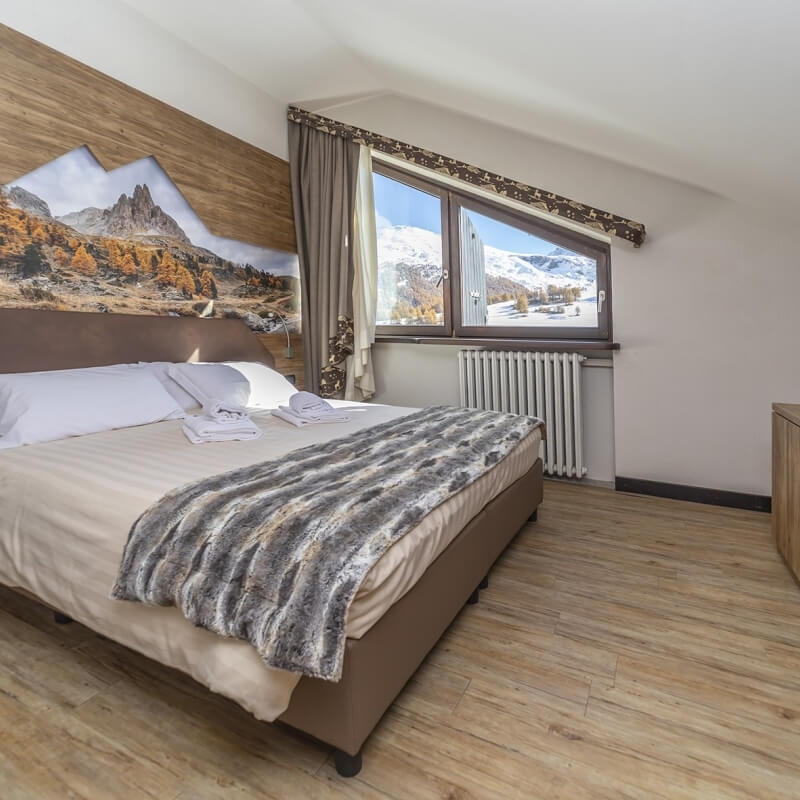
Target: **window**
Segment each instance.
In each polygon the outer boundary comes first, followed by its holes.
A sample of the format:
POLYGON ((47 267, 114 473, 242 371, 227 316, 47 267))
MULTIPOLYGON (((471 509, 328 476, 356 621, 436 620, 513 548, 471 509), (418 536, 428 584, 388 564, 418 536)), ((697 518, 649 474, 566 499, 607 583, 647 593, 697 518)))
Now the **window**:
POLYGON ((445 266, 448 248, 442 233, 446 226, 447 197, 444 191, 416 180, 413 176, 404 176, 402 181, 374 169, 373 180, 378 241, 378 295, 376 320, 378 327, 390 327, 394 330, 412 328, 416 334, 441 334, 450 332, 445 313, 445 266))
POLYGON ((423 336, 453 336, 457 338, 611 340, 609 246, 603 242, 466 193, 462 193, 398 169, 375 162, 373 176, 378 243, 378 333, 423 336))

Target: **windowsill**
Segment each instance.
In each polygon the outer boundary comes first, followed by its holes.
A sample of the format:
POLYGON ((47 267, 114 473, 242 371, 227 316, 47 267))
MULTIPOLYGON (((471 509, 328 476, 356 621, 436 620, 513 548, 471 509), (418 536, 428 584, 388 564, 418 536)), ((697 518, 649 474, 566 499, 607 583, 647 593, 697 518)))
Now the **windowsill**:
POLYGON ((493 338, 460 338, 445 336, 428 336, 388 335, 376 335, 375 343, 401 343, 455 345, 465 347, 493 347, 499 349, 534 350, 556 352, 594 350, 605 351, 620 350, 620 343, 603 340, 569 339, 515 339, 493 338))

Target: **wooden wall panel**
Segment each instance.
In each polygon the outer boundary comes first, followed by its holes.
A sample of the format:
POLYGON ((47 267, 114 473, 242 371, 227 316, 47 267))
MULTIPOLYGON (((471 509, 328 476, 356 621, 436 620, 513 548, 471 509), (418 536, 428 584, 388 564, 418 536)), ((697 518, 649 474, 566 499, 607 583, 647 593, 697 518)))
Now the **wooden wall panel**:
POLYGON ((304 357, 302 336, 298 334, 291 334, 292 352, 292 357, 286 357, 286 338, 284 333, 257 334, 258 338, 266 349, 270 352, 275 362, 275 369, 282 374, 288 376, 293 376, 296 387, 301 390, 305 388, 304 379, 304 357))
POLYGON ((271 248, 296 252, 291 203, 288 163, 93 69, 11 29, 0 24, 0 183, 8 183, 80 145, 87 144, 107 171, 148 155, 157 159, 213 234, 271 248))

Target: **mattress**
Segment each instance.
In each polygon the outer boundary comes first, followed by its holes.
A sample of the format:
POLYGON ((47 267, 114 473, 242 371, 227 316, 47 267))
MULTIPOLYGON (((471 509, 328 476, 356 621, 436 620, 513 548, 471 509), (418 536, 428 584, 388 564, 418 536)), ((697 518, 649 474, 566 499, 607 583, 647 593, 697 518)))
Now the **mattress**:
MULTIPOLYGON (((183 435, 180 421, 164 422, 3 451, 0 455, 0 583, 23 588, 97 632, 194 677, 205 686, 236 701, 260 719, 272 721, 285 711, 300 676, 266 666, 249 642, 223 638, 192 625, 174 608, 153 607, 110 600, 109 595, 131 524, 151 504, 176 486, 259 461, 287 457, 292 450, 329 440, 416 410, 378 405, 347 404, 354 408, 351 422, 295 428, 261 411, 252 415, 264 435, 257 441, 190 445, 183 435)), ((350 609, 346 629, 348 637, 360 639, 383 614, 414 585, 427 568, 483 506, 529 470, 538 456, 541 432, 537 429, 524 439, 513 452, 473 484, 437 508, 384 555, 368 573, 350 609)))

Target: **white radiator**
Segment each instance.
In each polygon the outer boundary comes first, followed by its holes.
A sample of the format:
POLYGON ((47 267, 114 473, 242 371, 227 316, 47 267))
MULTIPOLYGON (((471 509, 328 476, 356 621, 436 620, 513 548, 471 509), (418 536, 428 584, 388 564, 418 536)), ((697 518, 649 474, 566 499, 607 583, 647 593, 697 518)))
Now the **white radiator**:
POLYGON ((581 478, 587 471, 583 458, 581 390, 581 364, 586 358, 576 353, 552 353, 472 350, 460 350, 458 356, 459 366, 460 400, 462 406, 532 415, 543 419, 546 426, 546 439, 542 444, 541 455, 545 472, 552 475, 581 478))

